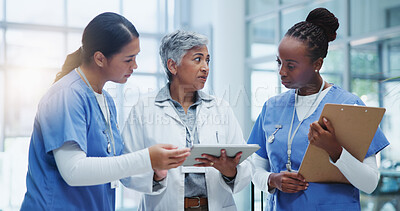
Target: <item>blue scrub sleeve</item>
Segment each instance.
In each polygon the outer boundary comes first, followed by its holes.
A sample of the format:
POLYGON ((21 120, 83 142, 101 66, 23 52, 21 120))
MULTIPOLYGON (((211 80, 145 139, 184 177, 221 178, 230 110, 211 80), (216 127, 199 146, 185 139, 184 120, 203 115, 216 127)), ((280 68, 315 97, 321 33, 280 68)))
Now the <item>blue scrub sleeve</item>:
POLYGON ((87 137, 86 114, 84 106, 85 105, 84 96, 74 90, 66 88, 59 91, 60 92, 55 93, 40 105, 37 118, 43 138, 46 153, 47 153, 62 146, 65 141, 75 141, 86 154, 87 152, 87 137))
POLYGON ((265 132, 263 128, 264 118, 263 118, 265 114, 266 110, 266 103, 265 103, 262 110, 257 119, 253 127, 252 131, 250 135, 247 143, 250 144, 258 144, 260 147, 260 149, 255 153, 262 157, 266 159, 268 159, 266 149, 266 141, 265 132))

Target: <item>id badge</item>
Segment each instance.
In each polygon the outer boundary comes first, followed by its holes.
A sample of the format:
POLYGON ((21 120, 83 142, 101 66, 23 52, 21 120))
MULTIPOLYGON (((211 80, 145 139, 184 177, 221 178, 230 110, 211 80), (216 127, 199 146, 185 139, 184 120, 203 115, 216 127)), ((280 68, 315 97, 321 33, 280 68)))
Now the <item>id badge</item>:
POLYGON ((111 184, 111 189, 115 189, 119 187, 119 181, 117 180, 115 181, 113 181, 109 184, 111 184))
POLYGON ((181 166, 181 173, 205 173, 205 167, 201 167, 185 166, 181 166))

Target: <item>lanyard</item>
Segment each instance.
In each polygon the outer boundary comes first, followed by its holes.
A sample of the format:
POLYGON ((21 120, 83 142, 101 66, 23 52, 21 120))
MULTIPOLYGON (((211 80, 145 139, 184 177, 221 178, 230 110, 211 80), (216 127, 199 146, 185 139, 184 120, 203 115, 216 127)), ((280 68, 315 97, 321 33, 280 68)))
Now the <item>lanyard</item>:
POLYGON ((293 132, 293 136, 292 134, 292 130, 294 122, 294 118, 295 114, 297 101, 298 95, 298 88, 295 92, 295 101, 292 118, 288 135, 288 151, 287 149, 288 160, 286 166, 287 170, 290 172, 292 171, 291 164, 291 147, 294 137, 298 130, 300 126, 304 120, 307 116, 310 111, 314 106, 314 105, 323 89, 325 85, 325 81, 323 79, 323 82, 319 91, 315 99, 304 117, 299 123, 295 130, 293 132))
MULTIPOLYGON (((114 157, 116 155, 115 144, 115 142, 113 136, 111 124, 109 107, 105 97, 104 93, 102 93, 105 105, 106 120, 103 116, 104 125, 105 124, 107 128, 107 131, 109 137, 110 137, 112 145, 114 157)), ((90 89, 95 93, 94 89, 93 89, 85 75, 79 66, 77 69, 78 73, 82 76, 84 80, 87 84, 90 89)), ((110 153, 111 153, 111 145, 109 140, 108 139, 107 152, 110 153)), ((100 110, 101 110, 100 105, 96 97, 96 103, 97 101, 100 110)))

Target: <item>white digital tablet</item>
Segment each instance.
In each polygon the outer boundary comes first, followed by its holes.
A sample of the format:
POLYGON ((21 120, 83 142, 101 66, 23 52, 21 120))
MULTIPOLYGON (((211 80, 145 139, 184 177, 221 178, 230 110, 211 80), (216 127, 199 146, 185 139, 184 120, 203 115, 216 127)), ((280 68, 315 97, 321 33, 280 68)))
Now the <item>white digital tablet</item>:
POLYGON ((242 154, 241 158, 239 162, 240 163, 243 161, 253 153, 257 151, 260 147, 258 144, 218 144, 212 145, 198 144, 194 144, 192 148, 191 147, 191 152, 190 156, 186 158, 186 159, 182 165, 185 166, 194 166, 192 165, 196 164, 201 163, 195 160, 197 158, 202 158, 201 155, 203 154, 207 154, 219 157, 221 153, 220 153, 222 149, 225 149, 228 157, 234 157, 238 152, 242 152, 242 154))

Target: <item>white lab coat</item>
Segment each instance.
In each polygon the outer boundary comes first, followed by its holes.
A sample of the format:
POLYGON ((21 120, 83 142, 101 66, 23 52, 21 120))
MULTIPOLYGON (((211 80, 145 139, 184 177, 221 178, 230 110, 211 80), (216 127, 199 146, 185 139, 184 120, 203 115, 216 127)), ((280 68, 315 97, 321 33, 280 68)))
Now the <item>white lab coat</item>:
MULTIPOLYGON (((169 143, 184 149, 186 145, 186 130, 184 125, 169 101, 159 102, 155 101, 156 94, 152 94, 141 98, 137 104, 133 106, 122 133, 123 139, 125 143, 125 152, 131 152, 146 148, 158 143, 169 143)), ((217 144, 217 139, 216 135, 218 132, 218 141, 222 144, 241 144, 245 143, 241 129, 235 117, 231 108, 227 102, 211 96, 212 101, 204 101, 197 107, 196 114, 196 121, 199 140, 201 144, 217 144)), ((167 211, 167 210, 176 211, 184 210, 184 179, 185 173, 182 173, 182 166, 174 169, 170 169, 167 176, 161 183, 164 187, 157 191, 153 191, 153 172, 143 175, 126 178, 121 181, 125 186, 144 193, 141 202, 139 206, 139 210, 149 210, 154 211, 158 210, 167 211)), ((237 173, 234 185, 233 190, 226 184, 220 172, 216 169, 212 167, 205 167, 205 174, 208 198, 208 206, 210 211, 233 210, 237 210, 232 194, 240 191, 250 183, 251 179, 252 167, 248 159, 237 166, 237 173)))

